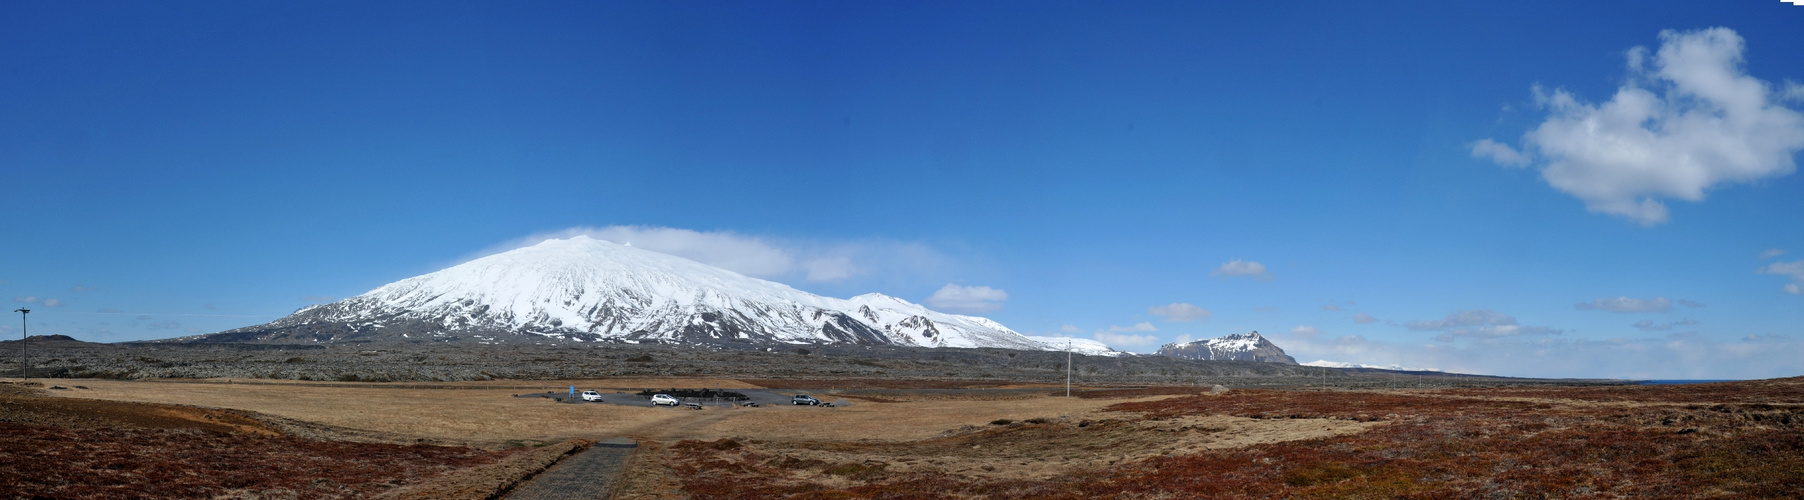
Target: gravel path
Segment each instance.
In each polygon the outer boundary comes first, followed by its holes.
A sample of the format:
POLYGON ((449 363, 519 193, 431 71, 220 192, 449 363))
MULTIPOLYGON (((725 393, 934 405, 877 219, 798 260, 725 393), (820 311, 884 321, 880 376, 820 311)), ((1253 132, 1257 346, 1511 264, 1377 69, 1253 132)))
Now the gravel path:
POLYGON ((511 491, 506 497, 510 499, 546 499, 550 500, 601 499, 607 497, 628 459, 638 446, 636 442, 625 438, 611 438, 597 443, 588 450, 566 459, 511 491))

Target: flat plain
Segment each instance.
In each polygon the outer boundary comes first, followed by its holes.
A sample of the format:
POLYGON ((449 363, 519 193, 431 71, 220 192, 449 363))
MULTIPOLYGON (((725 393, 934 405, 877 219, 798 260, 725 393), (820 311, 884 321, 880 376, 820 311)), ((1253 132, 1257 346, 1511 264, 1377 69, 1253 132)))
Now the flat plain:
POLYGON ((1080 388, 1072 398, 1051 385, 967 381, 795 380, 642 377, 610 379, 415 383, 59 379, 6 384, 0 457, 6 477, 0 496, 69 498, 234 496, 239 497, 363 497, 500 474, 501 489, 470 489, 472 498, 494 494, 553 463, 566 452, 548 448, 624 436, 641 443, 613 494, 619 498, 1451 498, 1799 497, 1804 485, 1804 379, 1664 386, 1371 389, 1317 388, 1226 390, 1197 387, 1080 388), (600 390, 617 400, 643 388, 806 389, 844 407, 710 406, 700 410, 615 404, 574 404, 514 395, 569 388, 600 390), (180 489, 151 487, 178 473, 191 485, 180 489), (187 463, 170 465, 162 456, 185 456, 187 463), (246 476, 246 468, 284 473, 246 476))

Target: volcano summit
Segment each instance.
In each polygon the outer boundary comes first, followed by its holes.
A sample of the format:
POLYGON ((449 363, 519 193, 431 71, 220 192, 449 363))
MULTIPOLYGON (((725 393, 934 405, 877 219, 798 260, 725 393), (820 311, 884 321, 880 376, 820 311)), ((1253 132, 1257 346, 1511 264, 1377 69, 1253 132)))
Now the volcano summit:
POLYGON ((1085 339, 1029 338, 987 318, 940 313, 898 298, 873 293, 846 299, 823 297, 682 258, 577 235, 484 257, 439 271, 395 282, 338 302, 308 307, 270 323, 177 340, 191 342, 312 343, 360 341, 518 343, 606 342, 711 345, 846 344, 936 347, 987 347, 1030 350, 1064 350, 1069 339, 1073 350, 1084 354, 1120 355, 1101 343, 1085 339))

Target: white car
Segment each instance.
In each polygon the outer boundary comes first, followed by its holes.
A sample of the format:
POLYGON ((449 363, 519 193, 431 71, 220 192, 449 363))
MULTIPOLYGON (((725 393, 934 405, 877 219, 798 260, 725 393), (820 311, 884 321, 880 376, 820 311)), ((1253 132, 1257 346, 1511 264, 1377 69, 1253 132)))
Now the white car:
POLYGON ((602 400, 601 395, 597 391, 589 390, 581 392, 580 396, 583 401, 587 401, 598 402, 602 400))
POLYGON ((657 394, 651 397, 652 406, 668 405, 673 406, 677 406, 681 404, 680 400, 667 394, 657 394))

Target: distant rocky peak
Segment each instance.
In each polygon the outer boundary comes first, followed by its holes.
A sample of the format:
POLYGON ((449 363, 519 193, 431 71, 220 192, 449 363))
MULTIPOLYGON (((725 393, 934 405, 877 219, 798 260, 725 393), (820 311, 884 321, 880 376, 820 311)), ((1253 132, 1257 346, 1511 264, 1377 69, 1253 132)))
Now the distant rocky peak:
POLYGON ((1206 360, 1231 360, 1269 362, 1288 364, 1299 364, 1275 344, 1262 336, 1256 331, 1245 333, 1235 334, 1183 343, 1171 343, 1163 346, 1154 354, 1183 359, 1206 360))

